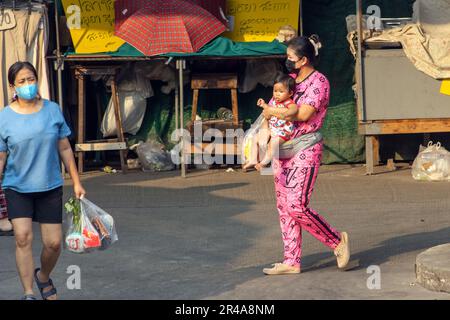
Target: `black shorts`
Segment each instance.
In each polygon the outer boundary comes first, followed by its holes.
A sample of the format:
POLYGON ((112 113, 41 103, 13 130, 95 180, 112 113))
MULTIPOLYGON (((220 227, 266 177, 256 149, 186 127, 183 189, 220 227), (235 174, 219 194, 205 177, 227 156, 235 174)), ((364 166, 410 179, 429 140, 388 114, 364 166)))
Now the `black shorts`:
POLYGON ((21 193, 8 188, 4 190, 6 197, 8 215, 8 219, 11 220, 19 218, 30 218, 34 221, 44 224, 62 224, 62 211, 63 207, 62 202, 63 190, 62 186, 48 191, 32 193, 21 193))

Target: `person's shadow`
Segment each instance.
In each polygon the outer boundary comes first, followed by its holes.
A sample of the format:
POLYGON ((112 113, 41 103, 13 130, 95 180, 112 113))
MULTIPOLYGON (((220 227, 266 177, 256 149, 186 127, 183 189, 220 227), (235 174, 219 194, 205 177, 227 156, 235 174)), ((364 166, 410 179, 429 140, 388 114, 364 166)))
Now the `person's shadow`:
MULTIPOLYGON (((379 243, 376 247, 363 251, 352 254, 350 260, 353 261, 358 260, 360 265, 351 270, 357 270, 364 269, 371 265, 380 265, 388 261, 391 257, 410 252, 429 249, 429 248, 450 242, 450 226, 436 231, 416 233, 390 238, 379 243)), ((312 271, 337 265, 334 256, 330 256, 330 253, 323 253, 323 252, 303 257, 305 265, 304 271, 312 271)))

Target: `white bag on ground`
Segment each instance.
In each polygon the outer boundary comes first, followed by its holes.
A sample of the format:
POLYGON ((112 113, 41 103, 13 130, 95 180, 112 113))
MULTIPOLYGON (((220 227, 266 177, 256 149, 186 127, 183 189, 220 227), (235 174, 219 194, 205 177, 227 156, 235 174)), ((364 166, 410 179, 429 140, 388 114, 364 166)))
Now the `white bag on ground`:
POLYGON ((412 166, 412 175, 415 180, 436 181, 450 181, 450 153, 439 143, 433 144, 431 140, 426 148, 420 146, 419 153, 415 159, 412 166))
POLYGON ((142 168, 143 172, 165 171, 169 171, 175 169, 175 166, 171 159, 171 154, 165 150, 165 146, 160 143, 155 141, 149 141, 144 143, 139 143, 136 148, 136 152, 139 158, 142 168))

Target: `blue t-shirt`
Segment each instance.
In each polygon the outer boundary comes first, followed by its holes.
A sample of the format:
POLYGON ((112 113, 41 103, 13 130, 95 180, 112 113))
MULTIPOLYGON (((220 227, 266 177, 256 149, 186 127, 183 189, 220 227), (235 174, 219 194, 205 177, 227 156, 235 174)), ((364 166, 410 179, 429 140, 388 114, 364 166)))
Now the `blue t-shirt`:
POLYGON ((43 106, 39 111, 32 114, 20 114, 14 111, 8 105, 0 113, 0 152, 8 152, 2 185, 3 189, 11 189, 23 193, 42 192, 54 189, 63 185, 58 144, 59 140, 69 136, 71 132, 66 123, 59 105, 44 99, 43 106))

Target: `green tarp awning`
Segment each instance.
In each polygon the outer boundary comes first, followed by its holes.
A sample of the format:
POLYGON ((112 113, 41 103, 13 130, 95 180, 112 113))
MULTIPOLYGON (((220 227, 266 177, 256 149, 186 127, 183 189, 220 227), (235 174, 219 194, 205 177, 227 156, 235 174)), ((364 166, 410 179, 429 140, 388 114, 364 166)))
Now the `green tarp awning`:
MULTIPOLYGON (((195 53, 173 53, 161 55, 165 57, 185 57, 208 56, 236 57, 241 56, 256 56, 279 55, 284 55, 286 52, 286 46, 276 40, 269 42, 236 42, 224 37, 218 37, 207 44, 195 53)), ((143 57, 144 55, 139 51, 127 43, 126 43, 120 47, 118 51, 114 52, 98 53, 102 56, 107 55, 113 57, 143 57)), ((67 52, 66 55, 71 55, 83 56, 83 54, 77 54, 74 52, 67 52)), ((93 56, 93 54, 89 54, 88 56, 93 56)))

